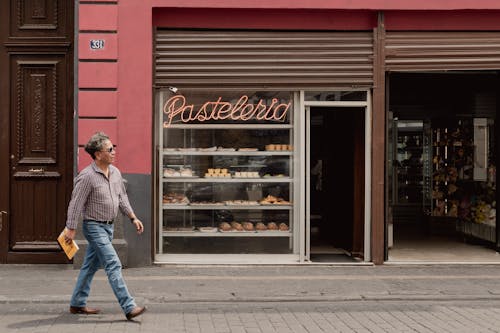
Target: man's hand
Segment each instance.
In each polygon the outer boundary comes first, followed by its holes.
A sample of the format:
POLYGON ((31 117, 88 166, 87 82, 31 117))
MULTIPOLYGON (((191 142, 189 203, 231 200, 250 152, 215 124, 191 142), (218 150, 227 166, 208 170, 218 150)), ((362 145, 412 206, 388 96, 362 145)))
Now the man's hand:
POLYGON ((135 218, 133 221, 133 225, 134 224, 137 231, 137 234, 142 234, 144 230, 144 227, 142 223, 139 219, 135 218))
POLYGON ((67 227, 64 236, 65 240, 68 245, 71 244, 75 237, 76 233, 76 229, 69 229, 67 227))

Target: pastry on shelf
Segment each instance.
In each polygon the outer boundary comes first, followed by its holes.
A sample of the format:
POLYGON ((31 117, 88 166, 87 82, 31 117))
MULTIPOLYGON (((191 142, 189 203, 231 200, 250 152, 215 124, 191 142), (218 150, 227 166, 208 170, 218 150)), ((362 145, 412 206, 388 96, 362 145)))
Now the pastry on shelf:
POLYGON ((290 203, 290 202, 283 199, 283 198, 272 196, 274 195, 269 195, 267 196, 261 200, 260 199, 260 204, 265 205, 289 205, 290 203))
POLYGON ((289 229, 288 225, 284 223, 280 223, 279 226, 279 231, 289 231, 289 229))
POLYGON ((267 196, 260 201, 261 204, 272 204, 276 202, 278 198, 272 195, 269 195, 267 196))
POLYGON ((205 174, 205 178, 229 178, 232 176, 231 175, 226 168, 209 168, 205 174))
POLYGON ((267 225, 267 229, 271 231, 274 231, 279 230, 278 225, 274 222, 269 222, 267 225))
POLYGON ((255 229, 258 231, 266 231, 267 229, 266 225, 264 223, 260 222, 258 222, 257 224, 256 222, 255 229))
POLYGON ((193 206, 200 205, 206 205, 211 206, 209 205, 216 206, 220 206, 225 204, 221 202, 207 201, 195 201, 197 202, 192 202, 189 204, 193 206))
POLYGON ((184 205, 188 205, 190 202, 188 198, 183 194, 173 193, 168 193, 163 195, 163 199, 162 200, 163 204, 169 204, 184 205))
POLYGON ((260 178, 259 173, 255 171, 249 172, 251 171, 246 171, 240 172, 238 171, 234 173, 234 178, 260 178))
POLYGON ((198 227, 198 230, 201 232, 217 232, 218 230, 217 228, 213 227, 198 227))
POLYGON ((232 222, 231 223, 231 228, 235 231, 244 231, 244 229, 241 223, 234 221, 232 222))
POLYGON ((242 148, 238 148, 238 151, 246 151, 244 152, 258 151, 258 149, 257 148, 243 147, 242 148))
POLYGON ((230 224, 226 222, 223 222, 219 224, 219 230, 223 232, 231 231, 232 228, 230 224))
POLYGON ((246 205, 244 206, 252 205, 256 205, 260 204, 256 201, 242 200, 229 200, 223 202, 227 205, 246 205))
POLYGON ((293 145, 283 144, 269 144, 265 146, 265 150, 268 151, 291 151, 293 147, 291 146, 293 145))
POLYGON ((180 176, 183 177, 193 177, 193 173, 191 169, 192 168, 180 168, 179 173, 180 171, 180 176))
POLYGON ((165 168, 163 172, 163 177, 180 177, 180 172, 172 168, 165 168))
POLYGON ((279 199, 273 204, 282 205, 289 205, 292 204, 288 201, 281 198, 277 198, 279 199))
POLYGON ((221 147, 217 147, 217 151, 228 152, 232 152, 236 150, 235 148, 229 148, 221 147))
POLYGON ((242 222, 243 229, 246 231, 253 231, 255 230, 254 227, 253 223, 249 222, 242 222))

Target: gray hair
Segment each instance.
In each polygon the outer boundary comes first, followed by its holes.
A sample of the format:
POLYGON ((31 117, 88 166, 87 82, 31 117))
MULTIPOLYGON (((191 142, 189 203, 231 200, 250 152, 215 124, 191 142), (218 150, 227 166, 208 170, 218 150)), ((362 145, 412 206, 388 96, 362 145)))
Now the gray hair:
POLYGON ((95 152, 100 151, 101 151, 104 146, 104 143, 109 140, 109 138, 105 133, 101 132, 95 132, 97 133, 93 134, 87 143, 84 148, 87 153, 95 160, 95 152))

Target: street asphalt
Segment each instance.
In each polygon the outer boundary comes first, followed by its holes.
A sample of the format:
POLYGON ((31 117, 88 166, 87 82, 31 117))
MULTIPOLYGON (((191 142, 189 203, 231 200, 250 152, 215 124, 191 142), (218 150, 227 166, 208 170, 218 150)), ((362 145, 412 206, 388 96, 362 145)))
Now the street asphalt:
POLYGON ((312 265, 286 266, 157 266, 124 269, 123 273, 130 291, 140 305, 145 304, 149 310, 134 322, 127 322, 116 301, 104 273, 100 270, 94 279, 88 305, 102 308, 102 314, 92 316, 68 314, 68 303, 78 272, 68 265, 0 265, 0 332, 251 332, 492 332, 500 332, 500 265, 442 265, 318 266, 312 265))

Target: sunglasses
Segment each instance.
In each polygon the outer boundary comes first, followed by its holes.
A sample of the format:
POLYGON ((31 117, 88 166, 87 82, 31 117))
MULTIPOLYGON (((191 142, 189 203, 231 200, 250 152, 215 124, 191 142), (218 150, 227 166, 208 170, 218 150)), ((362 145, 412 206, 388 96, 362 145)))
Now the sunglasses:
POLYGON ((111 146, 113 147, 108 148, 104 150, 101 151, 106 152, 112 153, 111 152, 115 151, 115 147, 111 146))

